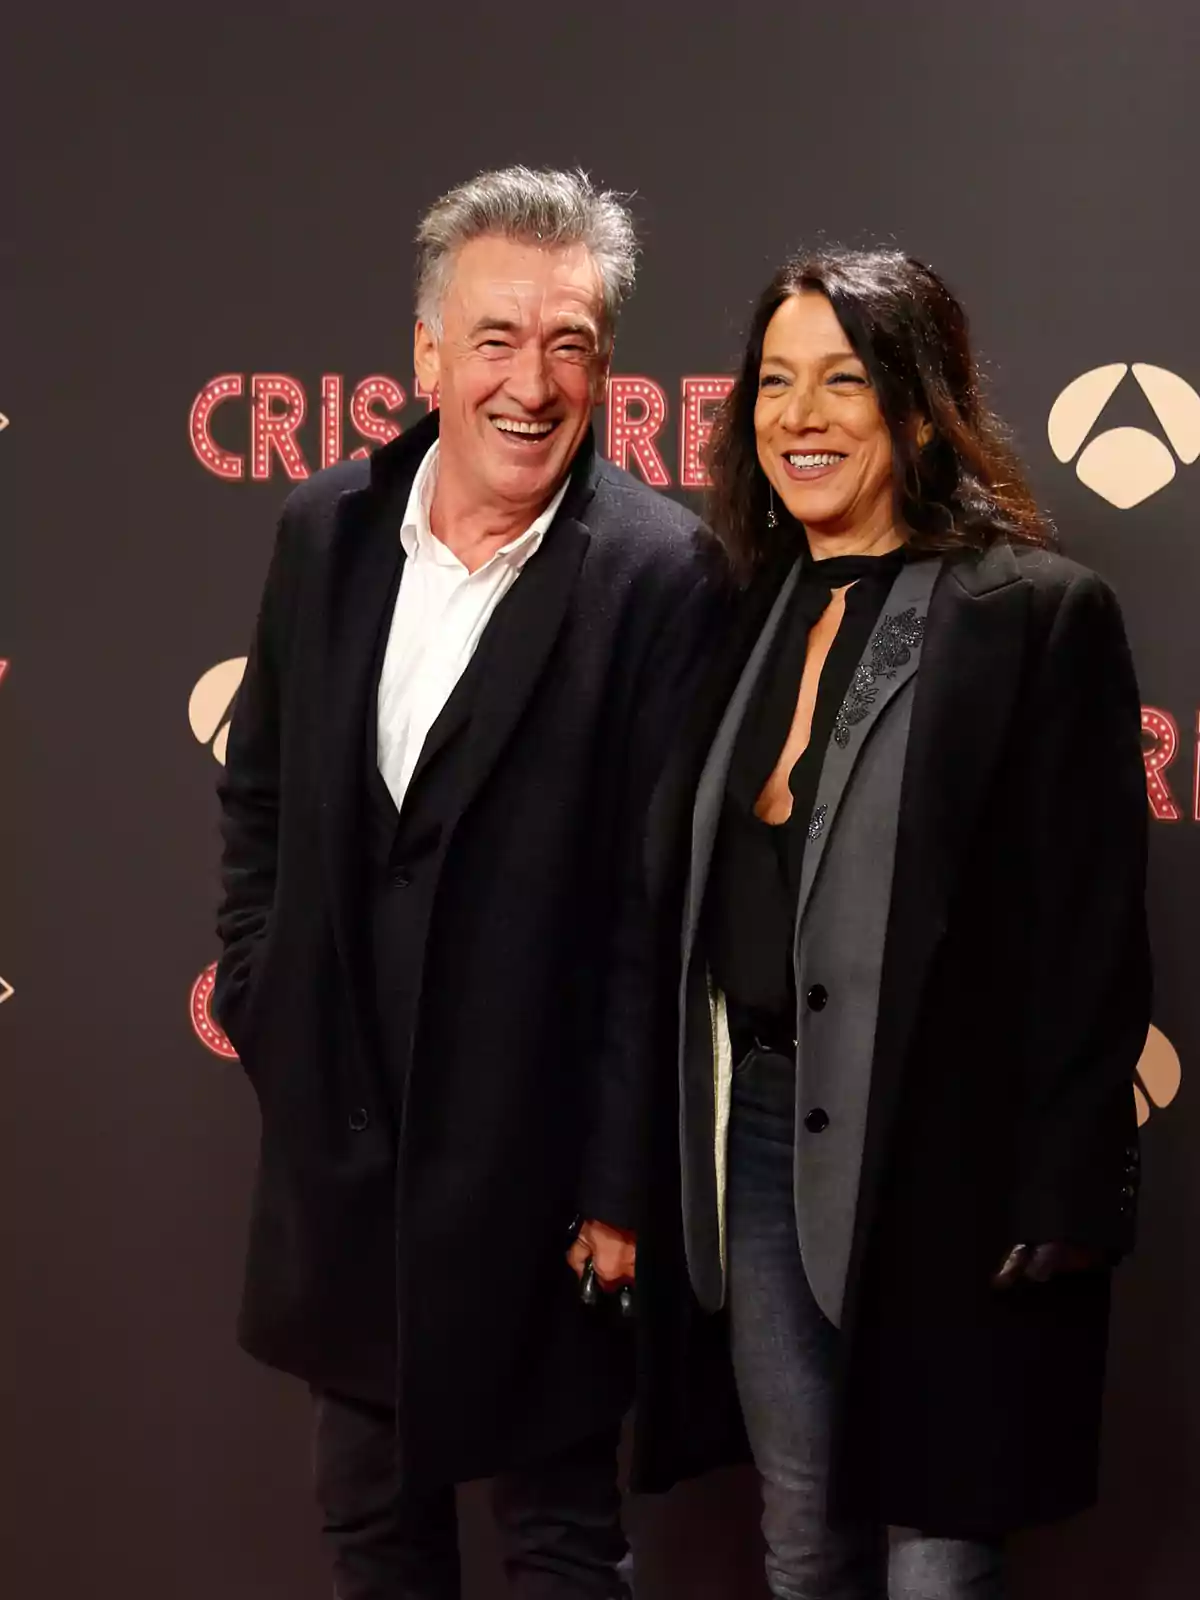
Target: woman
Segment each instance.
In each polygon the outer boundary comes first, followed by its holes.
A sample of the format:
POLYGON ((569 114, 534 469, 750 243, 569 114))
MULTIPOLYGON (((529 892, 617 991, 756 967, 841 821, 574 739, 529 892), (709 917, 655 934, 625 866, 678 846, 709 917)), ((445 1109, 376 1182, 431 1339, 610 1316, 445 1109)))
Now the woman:
MULTIPOLYGON (((661 873, 675 814, 686 860, 679 1076, 684 1248, 692 1289, 705 1311, 725 1308, 738 1399, 762 1483, 770 1592, 779 1598, 1000 1595, 1002 1539, 1009 1529, 1070 1514, 1093 1499, 1111 1265, 1131 1244, 1138 1158, 1131 1078, 1149 1023, 1149 965, 1143 906, 1146 813, 1138 693, 1116 602, 1098 577, 1047 550, 1047 530, 982 398, 963 311, 935 273, 899 253, 834 251, 790 261, 759 300, 740 372, 713 436, 713 521, 741 582, 734 636, 699 708, 700 731, 675 761, 652 838, 661 873)), ((650 1440, 641 1457, 643 1482, 677 1474, 650 1440)))

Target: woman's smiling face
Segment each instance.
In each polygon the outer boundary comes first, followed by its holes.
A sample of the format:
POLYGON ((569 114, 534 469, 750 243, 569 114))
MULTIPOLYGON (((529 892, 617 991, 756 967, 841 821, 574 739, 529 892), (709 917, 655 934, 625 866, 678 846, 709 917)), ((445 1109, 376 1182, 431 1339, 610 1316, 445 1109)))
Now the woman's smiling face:
POLYGON ((828 536, 888 531, 894 523, 893 442, 863 361, 856 355, 828 299, 816 291, 788 296, 772 317, 765 334, 754 417, 759 462, 771 485, 792 516, 816 533, 828 536))

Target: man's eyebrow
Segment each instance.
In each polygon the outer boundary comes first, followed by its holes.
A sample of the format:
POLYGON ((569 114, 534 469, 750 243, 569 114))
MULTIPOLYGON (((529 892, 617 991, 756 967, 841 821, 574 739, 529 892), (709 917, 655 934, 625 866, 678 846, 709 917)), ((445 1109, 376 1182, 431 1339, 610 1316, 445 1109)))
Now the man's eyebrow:
MULTIPOLYGON (((484 332, 502 332, 518 338, 524 330, 519 322, 501 317, 482 317, 471 327, 468 337, 473 338, 484 332)), ((564 335, 582 337, 595 344, 598 336, 596 327, 587 320, 571 319, 556 325, 551 331, 551 337, 559 337, 564 335)))
POLYGON ((516 334, 520 332, 519 324, 509 319, 486 317, 477 321, 470 330, 471 338, 484 331, 495 331, 516 334))

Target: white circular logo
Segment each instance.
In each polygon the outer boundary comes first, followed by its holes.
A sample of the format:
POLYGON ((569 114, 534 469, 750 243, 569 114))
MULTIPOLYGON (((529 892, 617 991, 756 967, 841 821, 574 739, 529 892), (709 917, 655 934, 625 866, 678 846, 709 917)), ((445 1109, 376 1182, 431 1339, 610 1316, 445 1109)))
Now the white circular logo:
POLYGON ((1165 369, 1141 363, 1114 363, 1087 371, 1068 384, 1055 401, 1048 418, 1048 440, 1057 459, 1065 464, 1075 458, 1075 471, 1082 483, 1120 510, 1130 509, 1164 488, 1176 476, 1176 459, 1188 466, 1200 456, 1200 395, 1185 380, 1165 369), (1110 399, 1131 370, 1162 428, 1165 439, 1142 428, 1125 426, 1092 433, 1110 399))

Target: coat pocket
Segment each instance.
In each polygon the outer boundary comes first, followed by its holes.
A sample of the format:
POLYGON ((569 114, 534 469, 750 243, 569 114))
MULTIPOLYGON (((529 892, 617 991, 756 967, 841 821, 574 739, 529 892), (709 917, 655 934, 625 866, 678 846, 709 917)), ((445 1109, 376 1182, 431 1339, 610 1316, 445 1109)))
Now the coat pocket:
POLYGON ((254 1062, 259 1020, 262 1014, 262 1002, 269 949, 270 933, 268 929, 244 956, 226 979, 218 972, 218 1003, 214 1009, 217 1019, 233 1046, 243 1067, 251 1078, 255 1077, 254 1062))

